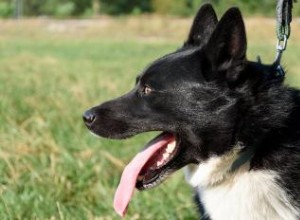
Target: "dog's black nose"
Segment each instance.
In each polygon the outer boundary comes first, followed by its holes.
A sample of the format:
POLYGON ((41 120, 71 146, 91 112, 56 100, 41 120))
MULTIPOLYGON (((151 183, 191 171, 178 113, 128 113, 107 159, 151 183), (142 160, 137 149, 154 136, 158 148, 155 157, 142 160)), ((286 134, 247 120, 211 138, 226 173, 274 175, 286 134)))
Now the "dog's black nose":
POLYGON ((96 117, 95 113, 89 110, 87 111, 83 114, 83 120, 84 122, 88 127, 92 125, 96 118, 96 117))

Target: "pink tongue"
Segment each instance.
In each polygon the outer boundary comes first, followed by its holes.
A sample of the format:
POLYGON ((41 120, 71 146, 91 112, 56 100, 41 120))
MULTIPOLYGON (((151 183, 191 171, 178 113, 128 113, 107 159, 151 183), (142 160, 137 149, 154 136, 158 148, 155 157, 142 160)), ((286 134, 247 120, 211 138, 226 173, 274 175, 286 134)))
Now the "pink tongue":
POLYGON ((170 134, 164 134, 159 136, 150 142, 143 151, 139 152, 125 168, 122 175, 120 182, 115 194, 114 201, 114 209, 119 215, 123 217, 126 213, 128 205, 130 200, 133 195, 137 179, 138 176, 144 166, 154 153, 162 147, 167 145, 170 142, 174 140, 174 136, 170 134))

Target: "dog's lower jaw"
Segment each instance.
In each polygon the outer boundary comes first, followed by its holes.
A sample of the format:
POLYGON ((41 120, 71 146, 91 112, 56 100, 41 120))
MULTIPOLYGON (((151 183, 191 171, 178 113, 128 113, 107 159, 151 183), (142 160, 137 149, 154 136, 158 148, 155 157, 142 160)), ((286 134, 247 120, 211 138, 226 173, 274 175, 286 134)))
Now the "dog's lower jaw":
POLYGON ((234 149, 223 156, 213 157, 197 166, 191 166, 186 168, 186 180, 196 189, 206 212, 201 214, 207 215, 213 220, 236 220, 240 219, 247 220, 256 220, 260 219, 269 220, 298 220, 300 211, 291 203, 287 194, 278 182, 279 175, 275 171, 265 170, 250 170, 250 160, 243 164, 232 172, 231 171, 232 163, 240 156, 234 149))

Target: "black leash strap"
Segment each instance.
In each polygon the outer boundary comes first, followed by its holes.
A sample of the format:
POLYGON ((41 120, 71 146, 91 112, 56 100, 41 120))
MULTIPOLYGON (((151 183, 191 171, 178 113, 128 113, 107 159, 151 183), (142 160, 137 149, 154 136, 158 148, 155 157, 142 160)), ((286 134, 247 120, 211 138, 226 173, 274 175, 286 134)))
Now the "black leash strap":
POLYGON ((291 31, 290 24, 292 20, 292 13, 293 3, 297 1, 295 0, 277 0, 277 8, 276 6, 277 16, 276 14, 277 24, 276 31, 278 40, 276 48, 276 55, 275 59, 274 64, 277 64, 277 69, 281 69, 281 70, 284 76, 284 72, 280 64, 281 59, 283 51, 285 51, 285 50, 287 46, 287 42, 291 31))

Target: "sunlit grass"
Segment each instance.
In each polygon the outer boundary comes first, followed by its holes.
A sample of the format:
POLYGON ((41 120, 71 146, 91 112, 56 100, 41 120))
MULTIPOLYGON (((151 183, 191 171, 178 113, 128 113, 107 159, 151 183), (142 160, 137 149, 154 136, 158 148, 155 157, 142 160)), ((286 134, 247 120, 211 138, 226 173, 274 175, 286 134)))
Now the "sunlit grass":
MULTIPOLYGON (((122 94, 133 86, 135 77, 148 63, 160 56, 177 48, 182 42, 190 23, 190 19, 155 18, 144 17, 113 20, 104 18, 86 23, 51 21, 46 20, 17 22, 10 21, 0 22, 2 29, 0 37, 0 131, 0 219, 118 219, 112 208, 112 199, 123 167, 148 140, 152 134, 141 135, 125 141, 114 141, 95 138, 85 128, 81 119, 82 112, 91 106, 122 94)), ((136 194, 130 206, 127 219, 196 219, 196 210, 191 198, 192 190, 184 183, 183 174, 179 172, 161 186, 152 190, 136 194)), ((260 54, 264 62, 271 62, 274 56, 275 37, 273 24, 270 20, 250 19, 247 23, 249 35, 249 58, 253 59, 260 54)), ((298 72, 300 57, 299 26, 297 22, 293 27, 294 32, 283 61, 288 71, 288 83, 297 86, 300 82, 300 76, 298 72)))

